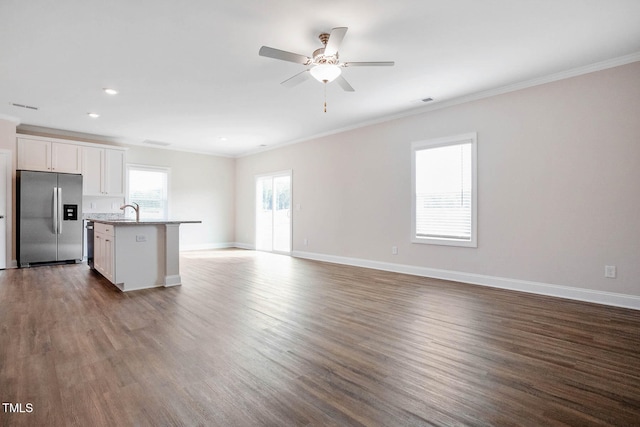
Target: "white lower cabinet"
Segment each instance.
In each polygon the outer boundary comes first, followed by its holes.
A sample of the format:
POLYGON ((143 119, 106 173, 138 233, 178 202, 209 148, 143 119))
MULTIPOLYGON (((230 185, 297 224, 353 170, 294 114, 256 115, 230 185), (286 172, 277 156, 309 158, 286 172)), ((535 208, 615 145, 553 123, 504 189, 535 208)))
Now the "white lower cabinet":
POLYGON ((100 273, 119 289, 125 291, 158 287, 168 287, 182 284, 179 272, 179 222, 137 223, 138 222, 104 223, 94 220, 94 269, 100 273))
POLYGON ((115 265, 114 261, 115 257, 115 235, 113 226, 99 223, 95 223, 94 228, 94 268, 110 281, 114 284, 115 276, 115 265))

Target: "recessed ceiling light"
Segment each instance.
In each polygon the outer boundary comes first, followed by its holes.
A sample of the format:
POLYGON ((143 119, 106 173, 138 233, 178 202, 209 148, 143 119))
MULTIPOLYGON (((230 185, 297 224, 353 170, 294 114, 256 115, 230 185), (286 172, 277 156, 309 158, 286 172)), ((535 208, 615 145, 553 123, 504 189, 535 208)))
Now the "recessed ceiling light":
POLYGON ((93 112, 89 112, 88 115, 88 116, 92 118, 97 118, 101 116, 97 113, 93 112))
POLYGON ((224 137, 219 137, 218 140, 222 142, 224 142, 228 140, 228 138, 224 137))
POLYGON ((110 88, 103 88, 104 92, 110 95, 114 95, 118 94, 118 91, 114 89, 110 88))

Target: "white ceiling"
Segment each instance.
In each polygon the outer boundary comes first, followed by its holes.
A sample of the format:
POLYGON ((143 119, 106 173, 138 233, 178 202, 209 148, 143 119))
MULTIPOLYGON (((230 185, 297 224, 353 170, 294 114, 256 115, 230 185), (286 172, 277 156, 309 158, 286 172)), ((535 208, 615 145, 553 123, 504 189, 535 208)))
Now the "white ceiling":
POLYGON ((42 127, 100 136, 116 142, 140 144, 147 140, 170 143, 169 148, 234 156, 283 143, 289 143, 428 107, 420 99, 434 97, 431 107, 455 99, 622 57, 638 58, 640 50, 640 0, 379 0, 295 0, 56 0, 0 0, 0 115, 18 119, 24 129, 42 127), (320 44, 317 36, 338 26, 350 27, 339 52, 343 61, 395 61, 395 67, 344 68, 343 74, 356 91, 348 94, 331 82, 326 89, 328 112, 323 114, 324 85, 311 79, 293 88, 282 87, 280 82, 305 69, 302 65, 258 56, 258 49, 264 45, 309 56, 320 44), (121 92, 110 97, 101 90, 108 86, 121 92), (38 111, 12 106, 13 102, 36 107, 38 111), (88 118, 88 111, 102 115, 96 119, 88 118))

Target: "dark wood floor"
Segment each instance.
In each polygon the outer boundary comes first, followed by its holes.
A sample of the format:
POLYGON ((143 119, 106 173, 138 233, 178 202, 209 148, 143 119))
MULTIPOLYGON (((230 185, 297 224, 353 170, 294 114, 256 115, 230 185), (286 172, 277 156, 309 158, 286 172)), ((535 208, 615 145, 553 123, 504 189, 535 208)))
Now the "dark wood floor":
POLYGON ((0 407, 0 426, 128 426, 195 425, 218 426, 315 426, 526 425, 537 426, 640 425, 640 312, 397 274, 328 264, 244 250, 223 250, 185 253, 181 259, 183 287, 139 291, 122 294, 83 264, 0 271, 0 401, 32 407, 32 412, 10 413, 0 407))

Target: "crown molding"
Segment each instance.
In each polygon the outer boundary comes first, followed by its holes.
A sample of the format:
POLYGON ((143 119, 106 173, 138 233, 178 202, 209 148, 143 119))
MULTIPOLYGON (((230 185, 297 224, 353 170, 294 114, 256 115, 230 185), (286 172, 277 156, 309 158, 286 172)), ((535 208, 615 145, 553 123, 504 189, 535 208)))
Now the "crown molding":
POLYGON ((435 101, 426 106, 410 109, 396 114, 388 115, 326 132, 295 140, 274 144, 270 146, 252 150, 235 156, 237 158, 247 157, 263 152, 281 148, 291 145, 345 132, 394 120, 421 114, 461 104, 520 90, 604 70, 640 61, 640 51, 631 54, 602 61, 584 66, 574 68, 540 77, 519 82, 442 101, 435 101))
MULTIPOLYGON (((426 107, 419 108, 410 112, 406 116, 422 113, 452 106, 521 90, 550 83, 621 66, 640 61, 640 51, 635 53, 602 61, 584 66, 575 68, 528 80, 459 97, 426 107)), ((400 114, 398 118, 404 116, 400 114)))
POLYGON ((4 120, 12 122, 17 126, 20 124, 20 119, 16 117, 8 115, 2 114, 0 114, 0 120, 4 120))

